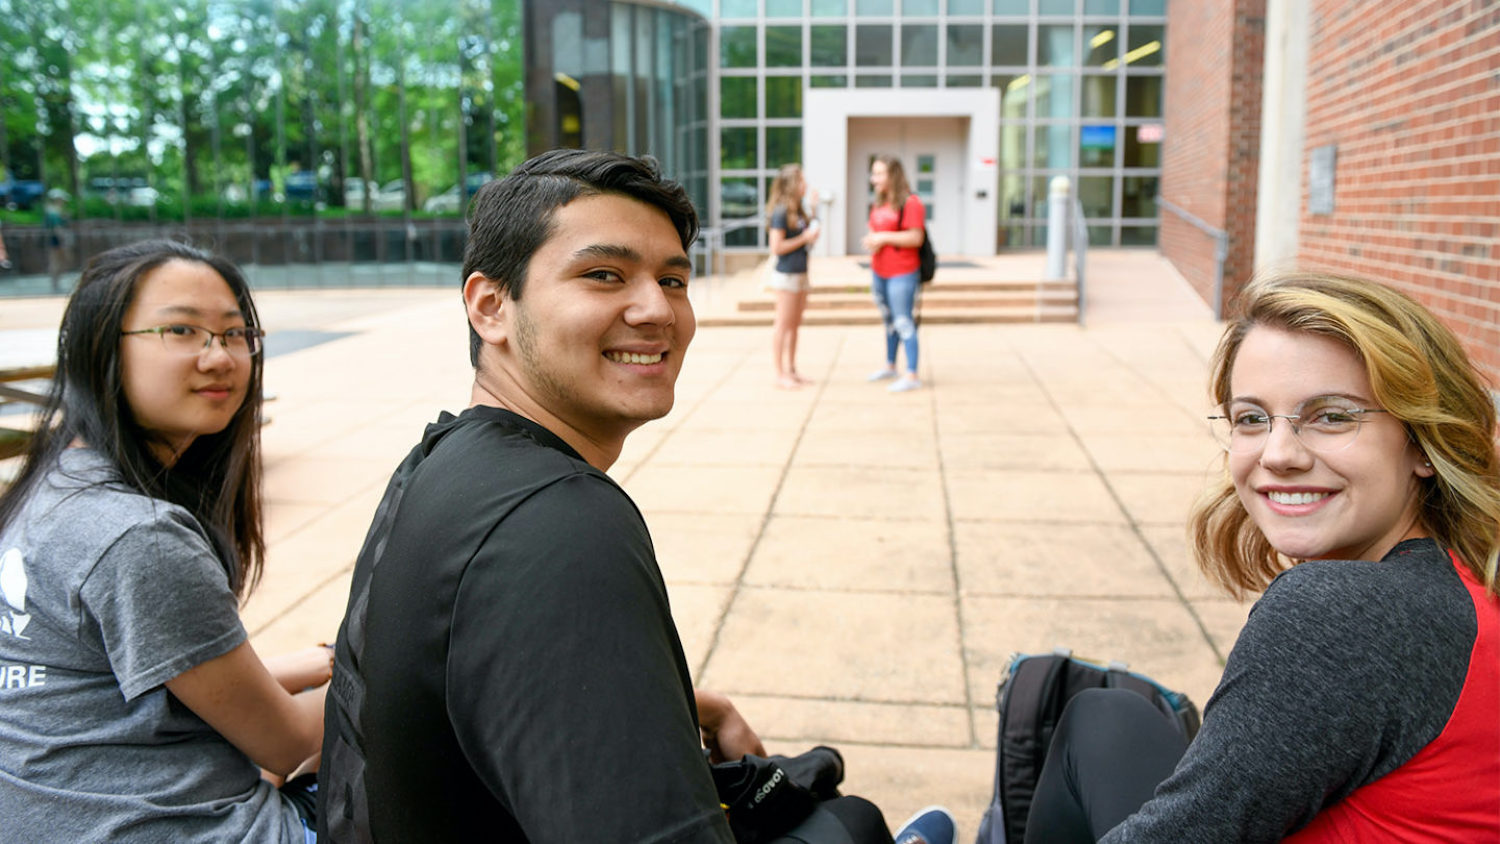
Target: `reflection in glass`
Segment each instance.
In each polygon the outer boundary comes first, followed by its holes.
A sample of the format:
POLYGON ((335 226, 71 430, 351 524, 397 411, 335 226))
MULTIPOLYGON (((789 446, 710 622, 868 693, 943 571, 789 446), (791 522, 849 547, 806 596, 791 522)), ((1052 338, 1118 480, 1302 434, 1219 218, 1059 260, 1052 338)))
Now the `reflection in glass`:
POLYGON ((802 13, 802 0, 766 0, 765 14, 767 18, 799 18, 802 13))
POLYGON ((1020 122, 1003 122, 1000 128, 999 166, 1004 169, 1018 169, 1025 166, 1026 143, 1027 134, 1025 125, 1020 122))
POLYGON ((1130 67, 1161 67, 1164 63, 1164 27, 1157 25, 1130 24, 1127 49, 1124 59, 1125 64, 1130 67))
POLYGON ((726 118, 753 118, 757 116, 757 79, 753 77, 741 77, 721 76, 720 81, 720 116, 726 118))
POLYGON ((840 25, 812 25, 809 30, 810 65, 816 67, 842 67, 846 65, 848 57, 847 44, 847 27, 840 25))
POLYGON ((982 65, 983 30, 981 25, 950 24, 947 28, 947 53, 946 62, 948 67, 977 67, 982 65))
POLYGON ((1145 176, 1125 175, 1122 181, 1121 217, 1134 218, 1156 218, 1158 211, 1156 201, 1159 179, 1155 176, 1145 176))
POLYGON ((810 14, 814 17, 842 17, 848 13, 847 0, 811 0, 810 14))
POLYGON ((1161 16, 1166 14, 1167 0, 1129 0, 1129 14, 1133 16, 1161 16))
POLYGON ((901 77, 901 86, 907 88, 933 88, 938 87, 938 76, 930 74, 903 74, 901 77))
POLYGON ((721 0, 720 18, 754 18, 757 14, 757 0, 721 0))
POLYGON ((719 30, 720 52, 719 67, 732 68, 756 68, 756 28, 752 26, 721 26, 719 30))
POLYGON ((993 11, 994 15, 1017 16, 1026 16, 1030 10, 1030 0, 993 0, 993 11))
POLYGON ((1043 25, 1037 27, 1037 62, 1038 66, 1063 67, 1071 67, 1077 65, 1074 48, 1074 38, 1075 28, 1071 25, 1043 25))
POLYGON ((1090 15, 1115 15, 1120 14, 1121 0, 1084 0, 1084 13, 1090 15))
POLYGON ((1160 117, 1162 113, 1163 76, 1126 76, 1126 117, 1160 117))
POLYGON ((983 83, 983 76, 975 75, 947 75, 945 82, 945 87, 954 88, 970 88, 981 87, 983 83))
POLYGON ((890 25, 870 24, 858 24, 856 28, 856 66, 861 67, 888 67, 894 65, 892 39, 894 30, 890 25))
POLYGON ((937 26, 929 24, 901 26, 902 52, 902 66, 937 66, 938 48, 937 26))
POLYGON ((1120 226, 1120 245, 1125 246, 1154 246, 1157 242, 1158 227, 1154 226, 1120 226))
POLYGON ((1091 176, 1085 175, 1079 177, 1075 186, 1085 216, 1092 219, 1107 218, 1113 217, 1113 178, 1109 176, 1091 176))
POLYGON ((767 67, 800 67, 802 63, 802 30, 800 26, 767 26, 765 30, 765 63, 767 67))
POLYGON ((939 4, 938 0, 902 0, 902 13, 906 16, 937 16, 939 4))
POLYGON ((1000 67, 1009 66, 1025 66, 1028 62, 1028 27, 1024 25, 1002 25, 992 26, 992 66, 1000 67))
POLYGON ((855 0, 856 12, 856 17, 889 16, 894 13, 894 0, 855 0))
POLYGON ((1039 168, 1066 168, 1072 166, 1071 153, 1071 127, 1063 125, 1044 125, 1035 127, 1032 165, 1039 168))
POLYGON ((848 86, 848 77, 844 75, 814 75, 809 78, 809 86, 815 88, 840 88, 848 86))
POLYGON ((1038 13, 1041 15, 1057 15, 1070 16, 1075 14, 1074 0, 1038 0, 1038 13))
POLYGON ((1079 165, 1083 167, 1114 167, 1116 153, 1117 129, 1114 125, 1085 125, 1080 127, 1079 154, 1079 165))
POLYGON ((855 83, 855 88, 887 88, 892 87, 892 77, 888 74, 860 74, 856 76, 855 83))
POLYGON ((720 167, 727 170, 738 169, 752 169, 756 167, 757 148, 755 127, 722 127, 720 133, 721 154, 720 167))
POLYGON ((1117 76, 1084 75, 1081 79, 1081 116, 1086 118, 1115 117, 1117 100, 1117 76))
POLYGON ((947 0, 947 11, 950 16, 959 15, 969 15, 978 16, 983 14, 985 4, 983 0, 947 0))
POLYGON ((1084 58, 1083 64, 1088 67, 1101 67, 1108 66, 1112 68, 1118 65, 1120 42, 1118 27, 1112 25, 1104 26, 1085 26, 1082 31, 1084 58))
POLYGON ((782 164, 800 162, 802 158, 802 146, 801 141, 802 131, 800 127, 790 127, 775 126, 766 128, 766 165, 770 168, 779 168, 782 164))
POLYGON ((1067 119, 1073 116, 1073 82, 1075 77, 1068 75, 1043 75, 1036 78, 1034 82, 1035 116, 1039 118, 1048 118, 1067 119))
POLYGON ((1125 128, 1124 167, 1145 167, 1154 168, 1160 166, 1160 140, 1141 141, 1141 137, 1144 132, 1148 137, 1160 137, 1161 124, 1142 126, 1129 126, 1125 128))
POLYGON ((802 117, 802 84, 800 76, 776 76, 766 78, 766 116, 771 118, 802 117))

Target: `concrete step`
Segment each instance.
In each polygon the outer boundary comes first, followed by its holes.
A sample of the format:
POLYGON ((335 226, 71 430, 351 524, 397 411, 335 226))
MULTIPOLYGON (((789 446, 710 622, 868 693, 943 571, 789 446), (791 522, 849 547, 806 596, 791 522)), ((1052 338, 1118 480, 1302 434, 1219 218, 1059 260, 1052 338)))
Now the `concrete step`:
MULTIPOLYGON (((1069 323, 1078 321, 1077 308, 1073 306, 1057 305, 993 307, 931 307, 924 303, 919 314, 920 322, 927 324, 1009 324, 1032 323, 1069 323)), ((809 310, 804 313, 802 325, 806 326, 827 325, 879 325, 881 321, 877 312, 872 307, 866 311, 851 309, 809 310)), ((771 311, 744 311, 739 313, 700 317, 697 322, 699 327, 767 326, 772 325, 773 315, 771 311)))
MULTIPOLYGON (((1038 290, 1034 287, 1026 290, 961 292, 948 289, 924 290, 920 297, 923 308, 1001 308, 1043 305, 1050 306, 1076 306, 1076 291, 1070 287, 1063 290, 1038 290)), ((807 305, 807 312, 830 310, 871 309, 873 305, 869 291, 855 293, 822 293, 810 296, 807 305)), ((740 300, 736 309, 741 312, 773 311, 776 303, 769 299, 740 300)))
MULTIPOLYGON (((988 293, 1032 291, 1058 292, 1075 290, 1076 286, 1073 281, 1034 281, 1026 280, 1004 281, 944 281, 936 280, 923 287, 923 293, 988 293)), ((869 290, 868 280, 859 283, 843 284, 813 284, 810 288, 810 295, 858 292, 869 290)))

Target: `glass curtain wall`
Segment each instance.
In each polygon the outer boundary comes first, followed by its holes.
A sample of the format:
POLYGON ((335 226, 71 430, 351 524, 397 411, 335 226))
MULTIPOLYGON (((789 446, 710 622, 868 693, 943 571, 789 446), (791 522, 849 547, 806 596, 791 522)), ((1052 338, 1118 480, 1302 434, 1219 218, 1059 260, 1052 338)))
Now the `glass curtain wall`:
POLYGON ((92 3, 0 1, 0 186, 11 201, 0 214, 10 252, 22 258, 20 273, 42 272, 40 221, 48 196, 69 220, 71 266, 104 247, 149 236, 187 237, 242 262, 257 286, 454 283, 448 266, 462 255, 464 205, 480 184, 520 162, 525 152, 519 0, 191 0, 92 3))
POLYGON ((718 26, 719 212, 731 246, 765 249, 763 226, 757 225, 770 181, 779 165, 802 158, 802 90, 810 88, 998 88, 1001 96, 997 249, 1045 245, 1048 184, 1057 174, 1071 178, 1089 220, 1091 243, 1107 245, 1154 245, 1158 226, 1155 198, 1160 173, 1165 55, 1166 0, 714 0, 718 26))
POLYGON ((664 172, 687 188, 707 227, 708 192, 711 169, 708 155, 710 66, 708 61, 710 27, 702 16, 659 5, 617 2, 611 4, 610 54, 613 91, 612 110, 613 150, 633 155, 652 154, 661 164, 664 172))

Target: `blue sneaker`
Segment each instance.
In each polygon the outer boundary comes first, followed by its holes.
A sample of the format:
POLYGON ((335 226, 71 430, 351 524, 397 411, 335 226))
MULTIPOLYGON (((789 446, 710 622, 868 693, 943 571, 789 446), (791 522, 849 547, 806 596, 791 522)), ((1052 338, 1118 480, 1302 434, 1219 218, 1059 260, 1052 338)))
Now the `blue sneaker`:
POLYGON ((901 827, 894 837, 895 844, 956 844, 957 834, 956 821, 948 810, 940 806, 930 806, 917 812, 901 827))

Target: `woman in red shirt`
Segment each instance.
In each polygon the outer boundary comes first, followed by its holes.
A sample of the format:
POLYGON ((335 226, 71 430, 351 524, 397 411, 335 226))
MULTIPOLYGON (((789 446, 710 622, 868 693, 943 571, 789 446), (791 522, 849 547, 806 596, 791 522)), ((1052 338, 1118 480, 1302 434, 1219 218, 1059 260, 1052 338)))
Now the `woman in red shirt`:
POLYGON ((871 164, 870 182, 877 195, 869 216, 869 233, 862 239, 863 247, 872 254, 872 295, 881 313, 886 336, 886 367, 868 376, 870 381, 896 379, 888 388, 892 392, 904 392, 922 386, 918 376, 919 345, 913 312, 919 285, 919 249, 924 238, 925 209, 919 198, 912 194, 899 158, 880 154, 871 164), (898 379, 897 350, 905 344, 906 373, 898 379))

